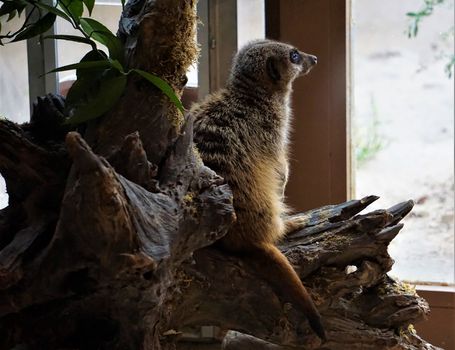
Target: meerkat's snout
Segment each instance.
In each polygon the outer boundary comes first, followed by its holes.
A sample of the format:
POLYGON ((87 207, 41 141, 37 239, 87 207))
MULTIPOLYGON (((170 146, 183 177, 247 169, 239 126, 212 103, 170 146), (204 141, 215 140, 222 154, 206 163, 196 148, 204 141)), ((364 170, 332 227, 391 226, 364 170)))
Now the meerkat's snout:
POLYGON ((313 55, 308 55, 309 60, 311 64, 312 65, 316 65, 317 63, 317 57, 313 55))
POLYGON ((304 53, 302 53, 303 61, 301 74, 304 75, 308 74, 311 70, 317 63, 317 57, 313 55, 304 53))

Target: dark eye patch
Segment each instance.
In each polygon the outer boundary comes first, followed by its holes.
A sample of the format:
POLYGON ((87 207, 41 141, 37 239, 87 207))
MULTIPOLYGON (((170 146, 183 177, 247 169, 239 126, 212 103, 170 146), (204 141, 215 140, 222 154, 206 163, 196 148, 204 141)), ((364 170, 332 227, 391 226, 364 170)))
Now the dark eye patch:
POLYGON ((290 61, 295 64, 298 64, 302 62, 302 57, 298 51, 296 50, 292 50, 290 53, 290 61))
POLYGON ((269 57, 266 62, 266 66, 267 72, 272 81, 277 82, 281 79, 281 73, 280 75, 279 65, 277 59, 273 57, 269 57))

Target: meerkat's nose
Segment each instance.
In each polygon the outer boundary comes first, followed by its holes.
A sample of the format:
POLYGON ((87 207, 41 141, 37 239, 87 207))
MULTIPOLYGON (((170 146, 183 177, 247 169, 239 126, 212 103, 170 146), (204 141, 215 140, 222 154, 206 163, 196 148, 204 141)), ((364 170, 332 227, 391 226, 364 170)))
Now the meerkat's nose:
POLYGON ((312 65, 316 65, 317 63, 317 57, 313 55, 308 55, 311 63, 312 65))

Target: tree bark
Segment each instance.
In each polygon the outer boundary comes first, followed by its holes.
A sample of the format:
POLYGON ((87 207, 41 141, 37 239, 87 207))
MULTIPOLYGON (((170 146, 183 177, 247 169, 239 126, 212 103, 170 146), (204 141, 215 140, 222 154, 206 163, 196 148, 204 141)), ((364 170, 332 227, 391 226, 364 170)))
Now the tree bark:
MULTIPOLYGON (((230 190, 221 178, 202 164, 192 144, 192 116, 181 116, 175 106, 157 89, 137 77, 131 77, 124 95, 113 109, 102 118, 88 124, 83 137, 63 124, 64 99, 50 95, 37 100, 31 122, 20 126, 4 120, 0 121, 0 171, 6 180, 10 204, 0 212, 0 349, 175 349, 181 331, 188 327, 211 325, 243 333, 228 332, 223 345, 225 349, 285 349, 290 346, 310 349, 436 349, 417 336, 410 325, 428 314, 428 304, 410 288, 386 276, 393 262, 387 252, 387 246, 403 226, 398 222, 412 209, 412 202, 402 203, 392 208, 363 215, 356 215, 377 197, 370 197, 303 213, 307 227, 288 236, 280 247, 295 267, 320 309, 328 335, 328 342, 324 344, 312 333, 303 315, 299 315, 286 300, 286 296, 268 286, 239 256, 229 256, 211 244, 224 235, 235 218, 230 190)), ((129 68, 140 68, 165 78, 180 96, 186 82, 185 73, 197 55, 195 39, 196 0, 133 0, 127 4, 120 20, 119 37, 123 40, 129 68)))

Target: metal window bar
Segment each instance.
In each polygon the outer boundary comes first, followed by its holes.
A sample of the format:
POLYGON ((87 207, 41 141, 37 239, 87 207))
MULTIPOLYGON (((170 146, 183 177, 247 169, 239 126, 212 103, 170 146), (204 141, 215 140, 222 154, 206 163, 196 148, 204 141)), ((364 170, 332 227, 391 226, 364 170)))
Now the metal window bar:
POLYGON ((198 41, 201 47, 201 54, 198 68, 199 94, 199 99, 208 94, 222 87, 227 79, 233 54, 237 51, 237 0, 199 0, 198 7, 198 15, 202 23, 198 28, 198 41))
MULTIPOLYGON (((57 45, 55 40, 44 40, 43 37, 47 35, 55 35, 55 22, 53 27, 43 34, 38 37, 35 37, 27 40, 27 56, 28 64, 29 86, 29 100, 31 115, 33 103, 37 97, 50 93, 58 93, 57 73, 45 74, 48 72, 56 67, 57 67, 57 45)), ((39 15, 36 11, 31 18, 33 20, 37 20, 39 15)), ((53 1, 45 1, 49 5, 53 5, 53 1)), ((28 15, 30 12, 32 7, 26 9, 28 15)))

